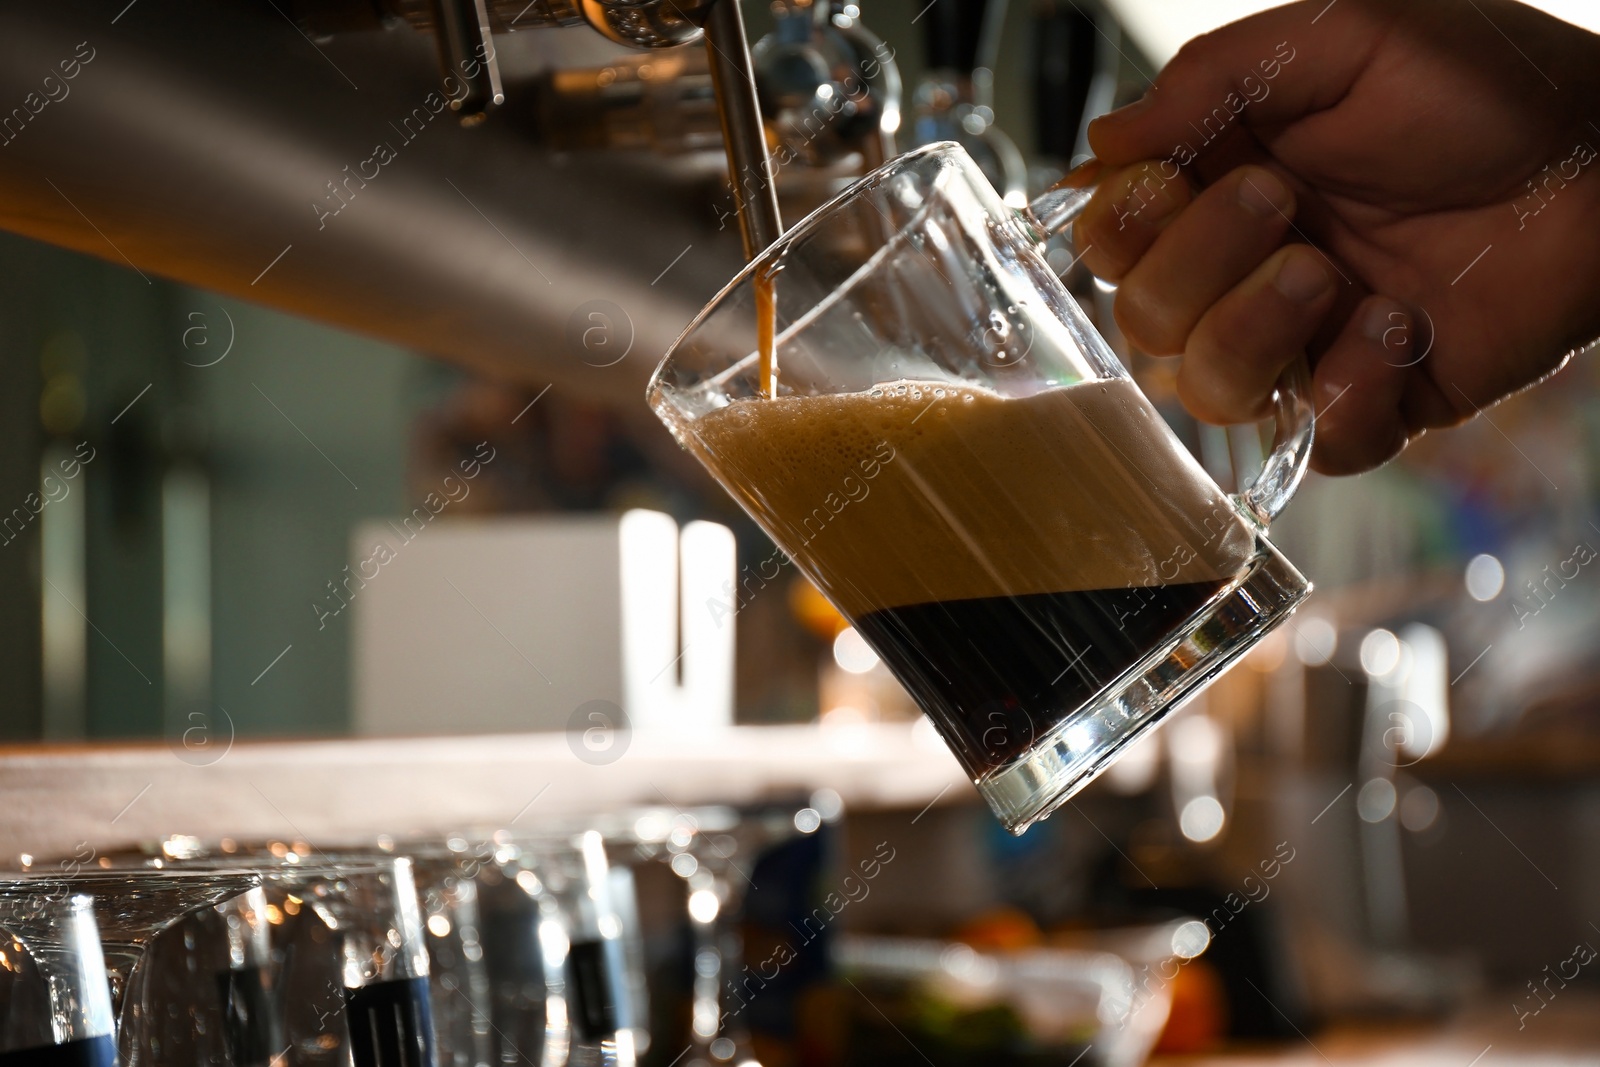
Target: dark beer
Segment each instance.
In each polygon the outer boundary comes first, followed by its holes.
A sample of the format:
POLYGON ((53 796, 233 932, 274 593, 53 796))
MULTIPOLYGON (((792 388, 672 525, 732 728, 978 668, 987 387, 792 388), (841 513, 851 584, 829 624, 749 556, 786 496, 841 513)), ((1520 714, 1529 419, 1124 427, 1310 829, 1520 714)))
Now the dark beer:
POLYGON ((99 1036, 52 1045, 32 1047, 0 1053, 0 1064, 4 1067, 116 1067, 118 1060, 114 1039, 109 1036, 99 1036))
POLYGON ((1141 588, 1085 591, 969 599, 883 609, 860 616, 854 623, 922 708, 938 707, 961 739, 951 741, 986 769, 998 769, 1023 753, 1066 712, 1081 706, 1140 659, 1225 586, 1224 582, 1196 582, 1141 588))
POLYGON ((345 992, 351 1057, 354 1067, 435 1067, 434 1042, 428 979, 424 976, 374 982, 345 992))
POLYGON ((569 1014, 575 1035, 580 1041, 592 1044, 614 1037, 617 1030, 617 1007, 614 993, 617 979, 610 965, 606 943, 598 940, 573 941, 570 947, 567 963, 569 1014))
POLYGON ((945 736, 974 779, 1007 765, 1152 652, 1233 580, 1254 553, 1254 535, 1130 381, 1109 378, 1009 398, 976 386, 904 381, 860 393, 738 401, 679 426, 681 437, 860 630, 945 736))
POLYGON ((266 1067, 282 1049, 281 1028, 265 970, 259 967, 245 967, 218 975, 217 983, 222 1005, 222 1025, 232 1062, 230 1067, 266 1067))

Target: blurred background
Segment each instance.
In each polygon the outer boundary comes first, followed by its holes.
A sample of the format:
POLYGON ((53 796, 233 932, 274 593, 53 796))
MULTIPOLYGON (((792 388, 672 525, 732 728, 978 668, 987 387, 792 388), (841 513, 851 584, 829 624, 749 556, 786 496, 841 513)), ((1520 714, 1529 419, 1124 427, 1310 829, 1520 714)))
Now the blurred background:
MULTIPOLYGON (((0 732, 17 761, 37 742, 182 745, 195 728, 249 740, 577 731, 691 722, 706 730, 785 725, 858 733, 854 757, 947 761, 905 696, 852 630, 676 445, 641 403, 644 381, 670 341, 741 263, 704 51, 618 45, 553 4, 486 6, 506 102, 486 115, 434 109, 441 73, 433 29, 459 5, 136 1, 0 7, 0 271, 0 732), (670 699, 646 695, 663 672, 638 642, 673 652, 670 699)), ((1130 960, 1176 960, 1160 1047, 1185 1054, 1283 1040, 1302 1058, 1443 1029, 1454 1051, 1600 1048, 1593 968, 1565 969, 1600 937, 1600 500, 1600 398, 1593 361, 1577 360, 1546 384, 1358 479, 1309 478, 1272 537, 1318 588, 1295 620, 1050 821, 1017 840, 1004 835, 966 786, 830 810, 843 789, 799 806, 828 815, 816 855, 777 857, 772 894, 749 902, 746 933, 787 922, 823 870, 850 870, 887 840, 899 856, 837 928, 991 950, 1096 945, 1130 960)), ((1012 204, 1038 193, 1083 155, 1087 119, 1137 96, 1184 39, 1267 4, 1158 0, 864 0, 860 3, 781 1, 745 10, 785 217, 796 220, 886 154, 942 139, 966 142, 1012 204)), ((1053 263, 1203 464, 1228 488, 1260 462, 1260 433, 1198 426, 1175 403, 1170 371, 1116 338, 1108 294, 1053 247, 1053 263)), ((853 1016, 838 990, 761 1017, 769 1062, 929 1060, 853 1016)), ((907 994, 941 1062, 997 1061, 976 1038, 987 1002, 948 990, 907 994)), ((915 974, 917 958, 879 956, 869 940, 852 957, 863 973, 915 974)), ((1572 22, 1600 23, 1588 4, 1540 4, 1572 22)))

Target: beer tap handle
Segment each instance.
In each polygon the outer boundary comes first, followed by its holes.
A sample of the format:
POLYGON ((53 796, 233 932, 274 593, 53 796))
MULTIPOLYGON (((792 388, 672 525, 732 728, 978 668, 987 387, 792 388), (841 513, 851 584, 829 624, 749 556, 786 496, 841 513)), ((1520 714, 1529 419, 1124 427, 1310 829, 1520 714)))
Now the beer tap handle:
POLYGON ((476 125, 484 120, 487 110, 504 102, 503 86, 493 43, 486 0, 431 0, 436 39, 441 63, 445 73, 445 89, 451 108, 459 114, 463 125, 476 125), (451 81, 456 82, 460 89, 452 92, 451 81))

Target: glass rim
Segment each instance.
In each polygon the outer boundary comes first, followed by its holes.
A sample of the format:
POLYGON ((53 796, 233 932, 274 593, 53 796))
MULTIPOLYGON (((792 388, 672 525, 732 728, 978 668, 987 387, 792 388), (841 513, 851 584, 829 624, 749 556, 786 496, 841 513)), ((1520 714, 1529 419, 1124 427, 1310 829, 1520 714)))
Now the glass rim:
POLYGON ((0 871, 0 892, 40 885, 114 885, 134 882, 195 884, 199 883, 237 881, 248 883, 246 890, 260 884, 260 870, 239 866, 219 866, 212 868, 195 866, 173 867, 132 867, 92 868, 73 873, 62 871, 0 871))
MULTIPOLYGON (((958 142, 946 140, 923 145, 896 156, 854 181, 792 226, 751 260, 710 298, 669 346, 647 384, 646 402, 654 410, 656 398, 664 392, 664 373, 686 340, 693 334, 720 308, 728 297, 743 285, 760 269, 783 256, 795 242, 815 234, 829 215, 893 173, 928 158, 965 150, 958 142)), ((931 198, 919 206, 912 220, 898 228, 893 237, 853 270, 848 278, 837 286, 802 317, 773 338, 775 348, 784 336, 804 325, 828 307, 872 269, 904 235, 928 208, 931 198)))
POLYGON ((209 857, 172 861, 160 870, 167 872, 194 872, 199 873, 240 872, 267 880, 287 875, 300 875, 312 878, 326 878, 340 876, 360 876, 393 872, 400 863, 410 863, 413 858, 405 853, 389 856, 329 853, 294 861, 278 857, 232 856, 220 857, 214 867, 209 857))

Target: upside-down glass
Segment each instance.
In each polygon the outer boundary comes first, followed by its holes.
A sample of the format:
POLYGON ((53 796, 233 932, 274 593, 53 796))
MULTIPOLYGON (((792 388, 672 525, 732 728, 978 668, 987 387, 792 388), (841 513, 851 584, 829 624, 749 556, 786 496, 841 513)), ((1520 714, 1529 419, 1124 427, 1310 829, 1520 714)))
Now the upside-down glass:
POLYGON ((268 904, 264 890, 258 886, 243 894, 195 911, 152 942, 143 966, 150 984, 151 1012, 140 1039, 139 1059, 167 1067, 268 1067, 283 1048, 272 982, 272 958, 268 904))
POLYGON ((491 1009, 500 1062, 547 1067, 632 1067, 638 1061, 635 1040, 640 1024, 631 999, 623 918, 612 900, 613 884, 601 835, 593 830, 482 835, 484 864, 477 870, 486 957, 492 991, 491 1009))
MULTIPOLYGON (((647 400, 663 422, 863 634, 936 725, 997 816, 1016 834, 1063 803, 1148 730, 1287 618, 1311 587, 1264 535, 1304 474, 1313 429, 1302 363, 1278 385, 1274 450, 1252 487, 1230 499, 1189 456, 1045 262, 1041 244, 1076 218, 1090 190, 1059 186, 1022 211, 1008 209, 960 146, 947 143, 920 148, 880 168, 789 231, 721 292, 676 342, 651 381, 647 400), (772 397, 757 347, 762 280, 771 285, 776 393, 772 397)), ((746 585, 776 576, 746 574, 746 585)))
POLYGON ((410 858, 320 854, 295 862, 257 855, 233 858, 260 870, 273 927, 274 954, 282 961, 275 979, 285 1043, 279 1058, 286 1067, 436 1067, 429 983, 430 964, 410 858))
POLYGON ((330 853, 279 842, 227 847, 229 852, 211 852, 195 838, 175 837, 162 842, 159 850, 129 849, 100 856, 109 869, 78 876, 156 880, 158 885, 206 885, 220 878, 244 879, 249 892, 214 908, 215 914, 185 916, 182 945, 156 945, 158 955, 174 956, 156 977, 174 977, 174 972, 216 970, 207 1004, 193 987, 157 990, 168 1013, 186 991, 192 1002, 189 1019, 146 1021, 130 1039, 124 1021, 122 1045, 134 1049, 133 1067, 150 1059, 165 1065, 185 1059, 231 1067, 436 1067, 429 981, 430 967, 411 859, 374 852, 330 853), (221 947, 227 959, 207 961, 221 947), (220 920, 222 931, 207 929, 220 920))
POLYGON ((659 862, 682 881, 693 959, 690 1035, 693 1055, 684 1059, 684 1067, 756 1059, 745 1009, 750 975, 741 973, 745 950, 739 924, 755 866, 762 853, 799 834, 812 833, 822 825, 822 816, 802 803, 774 802, 742 810, 726 806, 642 807, 590 818, 591 823, 603 836, 619 862, 659 862))
MULTIPOLYGON (((251 891, 260 885, 260 878, 241 870, 192 871, 80 869, 76 861, 63 861, 61 873, 43 872, 0 877, 0 925, 25 945, 47 978, 51 975, 42 962, 63 953, 74 954, 84 932, 76 919, 64 924, 60 910, 61 902, 80 899, 91 902, 106 976, 110 978, 120 1062, 129 1067, 142 1067, 155 1059, 153 1035, 159 1024, 157 996, 146 965, 147 952, 153 939, 189 914, 251 891)), ((58 1025, 55 1040, 65 1040, 58 1025)))
POLYGON ((406 847, 399 849, 412 859, 428 946, 430 987, 438 1067, 490 1067, 492 1056, 489 979, 484 960, 477 882, 463 868, 459 857, 441 845, 406 847))
POLYGON ((70 892, 40 898, 34 884, 0 882, 0 924, 11 936, 7 952, 0 952, 6 982, 0 996, 0 1063, 48 1067, 115 1067, 117 1058, 111 995, 90 895, 70 892), (41 979, 46 993, 42 1004, 31 999, 35 979, 41 979))
MULTIPOLYGON (((588 817, 586 822, 604 838, 615 873, 627 872, 631 878, 631 863, 659 862, 681 880, 690 935, 693 972, 689 1026, 692 1056, 684 1060, 685 1067, 731 1059, 745 1035, 729 1032, 723 984, 737 973, 737 934, 727 922, 742 895, 743 885, 730 885, 730 868, 735 869, 740 840, 732 835, 742 827, 738 811, 721 806, 692 808, 658 807, 631 808, 588 817)), ((642 944, 637 947, 625 938, 625 948, 638 954, 638 963, 630 963, 628 976, 643 975, 642 944)), ((624 915, 624 934, 642 938, 636 924, 631 931, 624 915)), ((643 990, 634 999, 641 1013, 646 1001, 643 990)), ((635 900, 630 893, 620 895, 623 901, 635 900)))

